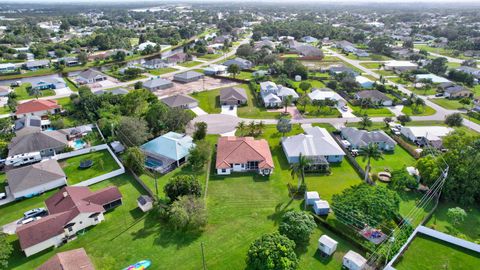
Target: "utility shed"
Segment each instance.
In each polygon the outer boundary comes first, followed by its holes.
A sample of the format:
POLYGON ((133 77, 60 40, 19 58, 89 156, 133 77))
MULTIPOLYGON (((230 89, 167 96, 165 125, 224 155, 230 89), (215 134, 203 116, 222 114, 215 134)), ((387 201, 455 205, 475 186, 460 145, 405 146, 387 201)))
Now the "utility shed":
POLYGON ((328 201, 324 200, 318 200, 314 202, 313 207, 314 212, 318 215, 328 215, 330 210, 329 204, 328 201))
POLYGON ((367 261, 363 256, 351 250, 344 255, 343 260, 343 266, 346 268, 350 270, 361 270, 366 269, 367 263, 367 261))
POLYGON ((305 204, 308 205, 313 205, 315 202, 316 201, 320 200, 320 196, 319 196, 318 192, 314 191, 310 191, 305 193, 305 204))
POLYGON ((144 212, 146 212, 152 209, 153 207, 153 199, 150 197, 146 195, 142 195, 137 198, 137 204, 140 209, 144 212))
POLYGON ((319 238, 318 243, 318 249, 323 253, 329 256, 333 254, 336 250, 338 244, 339 243, 327 235, 323 235, 319 238))

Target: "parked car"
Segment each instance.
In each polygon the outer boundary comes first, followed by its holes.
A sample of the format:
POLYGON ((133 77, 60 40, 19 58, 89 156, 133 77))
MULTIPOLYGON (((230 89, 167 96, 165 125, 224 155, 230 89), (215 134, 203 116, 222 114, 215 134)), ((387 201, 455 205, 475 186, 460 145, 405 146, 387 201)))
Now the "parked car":
POLYGON ((7 198, 6 193, 0 193, 0 200, 6 199, 7 198))
POLYGON ((47 214, 47 210, 44 208, 37 208, 30 210, 24 213, 24 219, 27 219, 32 217, 43 216, 47 214))
POLYGON ((342 111, 347 112, 348 111, 348 107, 346 106, 342 106, 341 109, 342 111))
POLYGON ((445 94, 441 93, 437 93, 436 92, 435 97, 441 97, 445 94))
POLYGON ((359 155, 359 151, 357 149, 353 149, 352 151, 351 149, 351 154, 354 158, 355 157, 359 155))
POLYGON ((17 222, 17 224, 22 225, 24 225, 40 219, 42 218, 39 216, 36 217, 24 218, 17 222))

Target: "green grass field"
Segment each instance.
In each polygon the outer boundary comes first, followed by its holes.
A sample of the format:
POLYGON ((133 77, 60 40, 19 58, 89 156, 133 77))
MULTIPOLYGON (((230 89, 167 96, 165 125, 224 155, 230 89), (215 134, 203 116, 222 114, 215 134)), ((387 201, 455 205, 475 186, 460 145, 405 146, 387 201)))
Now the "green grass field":
POLYGON ((113 158, 108 150, 102 150, 95 152, 86 154, 66 159, 59 162, 67 177, 67 181, 69 185, 73 185, 92 178, 111 172, 120 168, 113 158), (92 160, 94 163, 92 167, 85 169, 80 169, 79 167, 80 163, 85 160, 92 160))
POLYGON ((423 49, 429 52, 438 54, 455 58, 462 59, 471 59, 471 57, 466 57, 462 54, 456 55, 455 56, 453 50, 443 48, 439 48, 431 47, 427 45, 415 44, 417 45, 414 45, 415 48, 420 50, 423 49))
MULTIPOLYGON (((27 88, 32 85, 29 83, 23 83, 18 87, 14 87, 13 90, 17 95, 17 100, 23 100, 32 99, 36 97, 34 96, 30 95, 27 89, 27 88)), ((46 89, 48 90, 41 90, 40 92, 40 96, 43 97, 51 96, 55 95, 55 91, 50 89, 46 89)))
POLYGON ((464 270, 477 269, 480 264, 480 258, 479 254, 473 251, 467 250, 422 234, 416 236, 404 254, 394 267, 399 270, 428 270, 449 269, 464 270))
MULTIPOLYGON (((372 173, 376 173, 381 172, 387 170, 391 172, 395 170, 401 169, 408 166, 414 166, 416 161, 408 152, 398 145, 396 145, 393 153, 389 153, 387 152, 383 154, 383 159, 375 160, 371 160, 372 173)), ((359 156, 355 158, 359 164, 364 169, 367 161, 363 161, 363 157, 359 156)))
POLYGON ((196 66, 202 64, 202 62, 196 61, 187 61, 185 62, 177 64, 180 66, 187 67, 187 68, 196 66))
POLYGON ((207 54, 205 55, 204 55, 200 57, 197 58, 199 59, 208 61, 210 60, 214 60, 219 58, 222 57, 222 54, 207 54))
POLYGON ((394 114, 388 109, 383 107, 377 108, 369 108, 365 109, 360 107, 361 106, 354 106, 350 104, 349 105, 353 110, 353 112, 355 115, 362 116, 366 114, 371 117, 383 117, 394 116, 394 114))
POLYGON ((465 107, 466 106, 462 104, 458 101, 460 100, 453 99, 439 98, 430 99, 430 101, 431 101, 438 105, 447 109, 454 110, 461 109, 465 107))
POLYGON ((436 112, 434 109, 426 105, 422 107, 419 107, 415 110, 413 106, 404 106, 403 110, 402 108, 402 113, 406 115, 413 116, 427 116, 435 114, 436 112))
POLYGON ((167 73, 171 73, 172 72, 177 71, 177 69, 169 67, 165 68, 163 68, 151 70, 148 70, 148 74, 149 73, 156 76, 162 75, 167 73))
POLYGON ((364 62, 360 63, 360 65, 366 68, 371 69, 380 69, 380 68, 382 65, 382 63, 374 62, 364 62))

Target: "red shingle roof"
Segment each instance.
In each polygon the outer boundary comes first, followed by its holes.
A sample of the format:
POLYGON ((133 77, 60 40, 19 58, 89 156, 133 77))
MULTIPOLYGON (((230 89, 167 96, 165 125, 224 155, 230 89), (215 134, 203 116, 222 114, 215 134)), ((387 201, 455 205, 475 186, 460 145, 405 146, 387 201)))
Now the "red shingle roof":
POLYGON ((22 114, 35 112, 50 110, 60 108, 62 107, 58 104, 56 100, 45 100, 35 99, 37 100, 33 100, 22 103, 18 105, 17 106, 16 115, 22 114))
POLYGON ((121 194, 117 187, 113 186, 94 192, 90 191, 89 187, 82 187, 68 186, 63 188, 45 201, 49 215, 31 223, 22 226, 17 229, 17 235, 19 239, 22 250, 42 242, 60 234, 64 231, 64 226, 81 213, 98 213, 106 211, 102 206, 122 198, 121 194))
POLYGON ((221 169, 230 168, 230 164, 244 164, 250 161, 259 161, 259 168, 261 169, 274 168, 273 160, 271 154, 268 143, 265 139, 256 140, 252 137, 220 137, 217 145, 216 166, 217 169, 221 169))
POLYGON ((52 257, 47 261, 35 270, 93 270, 95 269, 91 261, 86 252, 83 248, 78 248, 80 249, 76 249, 58 253, 52 257))

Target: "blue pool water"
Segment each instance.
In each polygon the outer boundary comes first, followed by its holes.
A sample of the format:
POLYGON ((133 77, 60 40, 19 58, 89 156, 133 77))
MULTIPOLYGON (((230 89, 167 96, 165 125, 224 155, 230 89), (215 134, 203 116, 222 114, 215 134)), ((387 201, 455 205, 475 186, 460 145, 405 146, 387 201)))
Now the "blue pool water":
POLYGON ((52 127, 50 127, 45 130, 47 131, 51 131, 56 130, 52 127))
POLYGON ((86 142, 85 142, 81 139, 76 139, 73 143, 73 147, 75 150, 82 149, 86 144, 86 142))
POLYGON ((162 166, 163 164, 162 162, 148 157, 146 157, 145 162, 145 166, 149 168, 157 168, 162 166))

